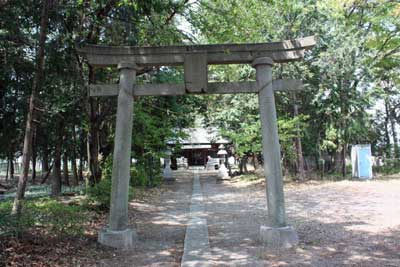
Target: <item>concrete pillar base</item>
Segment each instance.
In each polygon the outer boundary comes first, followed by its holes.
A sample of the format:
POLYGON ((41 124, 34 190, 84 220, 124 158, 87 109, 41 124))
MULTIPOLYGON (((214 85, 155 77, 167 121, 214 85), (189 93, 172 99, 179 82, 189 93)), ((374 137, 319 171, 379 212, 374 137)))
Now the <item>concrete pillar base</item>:
POLYGON ((277 249, 288 249, 297 246, 299 242, 298 236, 295 230, 290 226, 282 227, 278 227, 260 226, 260 238, 266 247, 277 249))
POLYGON ((98 235, 98 242, 104 245, 112 247, 119 249, 128 249, 132 248, 137 237, 136 231, 132 229, 128 229, 119 231, 115 231, 105 228, 100 231, 98 235))

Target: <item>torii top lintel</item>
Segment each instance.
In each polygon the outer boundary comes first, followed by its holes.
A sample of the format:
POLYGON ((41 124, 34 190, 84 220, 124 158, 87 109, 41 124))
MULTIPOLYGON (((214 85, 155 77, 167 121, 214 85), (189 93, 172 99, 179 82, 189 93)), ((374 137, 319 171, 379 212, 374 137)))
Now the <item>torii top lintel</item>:
POLYGON ((316 44, 314 36, 311 36, 292 40, 288 40, 279 42, 236 44, 197 45, 166 46, 154 47, 118 46, 87 45, 78 49, 79 53, 86 57, 89 63, 93 66, 102 67, 115 66, 122 62, 131 62, 143 66, 157 66, 180 65, 184 64, 185 60, 188 56, 199 58, 203 58, 207 64, 250 64, 255 58, 262 57, 269 57, 278 63, 300 60, 303 58, 305 50, 312 48, 316 44))

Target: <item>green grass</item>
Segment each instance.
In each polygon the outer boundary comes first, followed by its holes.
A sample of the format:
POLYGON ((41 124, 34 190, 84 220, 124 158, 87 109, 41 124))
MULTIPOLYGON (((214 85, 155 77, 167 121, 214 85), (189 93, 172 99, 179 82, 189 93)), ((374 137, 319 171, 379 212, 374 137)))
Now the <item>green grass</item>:
POLYGON ((11 200, 0 202, 0 236, 13 236, 18 237, 25 232, 35 228, 45 229, 47 233, 57 236, 79 236, 83 234, 83 224, 89 220, 87 208, 83 205, 72 204, 65 204, 60 201, 46 197, 42 197, 40 198, 28 199, 23 202, 22 209, 20 215, 11 215, 12 204, 11 200))

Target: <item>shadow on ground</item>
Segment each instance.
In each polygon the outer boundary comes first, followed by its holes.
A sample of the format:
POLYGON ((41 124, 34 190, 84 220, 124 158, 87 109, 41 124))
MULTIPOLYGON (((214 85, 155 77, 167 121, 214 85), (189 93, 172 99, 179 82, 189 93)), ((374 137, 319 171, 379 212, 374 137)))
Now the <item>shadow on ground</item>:
POLYGON ((258 240, 259 228, 261 224, 268 223, 264 187, 263 183, 215 183, 215 177, 203 176, 202 181, 208 219, 211 250, 213 254, 213 261, 215 266, 372 266, 400 266, 400 199, 395 197, 400 190, 400 182, 396 181, 382 182, 377 181, 372 183, 354 182, 323 183, 312 185, 289 186, 286 191, 289 222, 297 229, 300 239, 300 245, 295 249, 280 251, 272 251, 263 247, 258 240))

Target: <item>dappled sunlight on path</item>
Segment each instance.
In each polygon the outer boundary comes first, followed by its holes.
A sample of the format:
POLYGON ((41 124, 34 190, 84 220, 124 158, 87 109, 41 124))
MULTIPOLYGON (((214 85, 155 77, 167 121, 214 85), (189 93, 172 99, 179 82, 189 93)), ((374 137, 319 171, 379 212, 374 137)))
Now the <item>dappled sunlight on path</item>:
POLYGON ((195 200, 201 203, 202 209, 193 209, 190 216, 193 184, 193 172, 187 171, 178 173, 176 182, 164 184, 157 194, 148 197, 146 200, 130 202, 130 221, 138 233, 139 238, 134 249, 122 252, 115 251, 113 258, 99 260, 98 266, 180 266, 184 248, 184 240, 190 218, 201 219, 201 225, 207 227, 209 246, 208 263, 212 266, 289 266, 297 267, 308 266, 361 266, 365 267, 388 266, 400 266, 400 197, 400 180, 362 182, 358 181, 291 183, 285 185, 286 203, 289 224, 293 225, 299 235, 300 243, 297 248, 279 251, 275 251, 265 248, 259 241, 260 226, 268 224, 265 185, 262 180, 249 182, 236 180, 217 182, 215 173, 200 173, 200 187, 196 186, 195 200))
POLYGON ((400 190, 400 180, 366 182, 352 181, 315 183, 305 184, 290 184, 285 186, 286 202, 289 223, 293 225, 299 234, 300 244, 297 248, 284 251, 272 251, 263 247, 258 240, 259 226, 268 221, 266 214, 265 185, 262 181, 252 182, 231 181, 218 184, 213 177, 204 176, 202 180, 206 199, 209 224, 210 244, 216 266, 372 266, 400 266, 400 199, 397 194, 400 190))
POLYGON ((133 249, 126 251, 116 251, 113 258, 100 260, 97 266, 179 266, 183 251, 183 244, 188 216, 192 186, 192 175, 186 175, 183 177, 178 177, 176 182, 163 184, 159 196, 150 196, 144 201, 135 201, 130 203, 130 221, 137 232, 138 238, 133 249))

